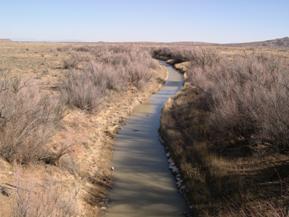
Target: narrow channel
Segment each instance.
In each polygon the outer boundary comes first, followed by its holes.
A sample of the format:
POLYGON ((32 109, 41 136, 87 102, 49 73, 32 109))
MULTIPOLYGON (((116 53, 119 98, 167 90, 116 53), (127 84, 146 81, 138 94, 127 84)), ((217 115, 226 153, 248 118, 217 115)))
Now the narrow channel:
POLYGON ((137 106, 125 125, 120 131, 115 140, 113 159, 113 165, 115 169, 112 189, 109 193, 110 201, 106 217, 181 217, 186 210, 186 206, 184 200, 177 190, 174 178, 169 169, 168 164, 163 145, 160 143, 158 130, 160 126, 160 118, 162 107, 169 97, 174 96, 183 84, 183 76, 171 66, 162 63, 168 68, 168 78, 165 84, 159 92, 151 96, 147 102, 137 106))

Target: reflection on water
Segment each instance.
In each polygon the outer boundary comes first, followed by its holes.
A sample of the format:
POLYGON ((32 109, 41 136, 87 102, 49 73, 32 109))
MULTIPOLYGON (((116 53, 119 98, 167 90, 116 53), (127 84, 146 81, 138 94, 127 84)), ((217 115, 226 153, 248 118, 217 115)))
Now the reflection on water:
POLYGON ((169 97, 175 95, 183 84, 183 76, 171 67, 167 66, 169 73, 168 80, 162 89, 145 103, 136 107, 130 118, 128 119, 126 124, 121 130, 115 140, 113 162, 115 169, 113 181, 113 187, 109 195, 111 201, 108 210, 107 217, 180 217, 185 210, 185 204, 182 198, 176 189, 174 180, 168 168, 168 165, 163 146, 160 144, 159 139, 158 131, 160 123, 160 115, 162 107, 169 97))

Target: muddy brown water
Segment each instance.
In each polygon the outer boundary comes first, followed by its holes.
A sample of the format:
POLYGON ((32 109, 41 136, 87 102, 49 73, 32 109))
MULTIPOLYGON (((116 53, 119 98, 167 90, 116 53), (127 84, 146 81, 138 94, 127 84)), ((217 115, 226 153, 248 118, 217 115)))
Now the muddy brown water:
POLYGON ((160 120, 161 110, 165 102, 181 88, 183 84, 183 77, 180 73, 170 66, 166 65, 169 73, 167 81, 159 92, 151 96, 147 102, 137 106, 117 136, 115 141, 113 159, 113 165, 115 169, 113 177, 113 184, 112 189, 109 193, 109 197, 110 201, 106 217, 181 217, 186 210, 186 206, 184 200, 177 190, 174 178, 168 168, 168 163, 163 145, 160 143, 158 130, 160 126, 160 120))

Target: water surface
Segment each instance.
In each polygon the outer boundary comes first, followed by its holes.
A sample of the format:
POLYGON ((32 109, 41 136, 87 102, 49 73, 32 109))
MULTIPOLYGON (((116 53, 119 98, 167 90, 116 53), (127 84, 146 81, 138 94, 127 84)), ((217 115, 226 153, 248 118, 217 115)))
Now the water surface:
POLYGON ((109 194, 110 202, 108 210, 107 217, 175 217, 182 216, 185 211, 185 203, 183 199, 176 189, 175 181, 168 168, 168 163, 166 158, 164 149, 159 140, 158 130, 160 126, 160 120, 161 110, 165 102, 179 90, 183 84, 183 76, 170 66, 167 66, 169 72, 169 76, 167 82, 159 92, 150 97, 148 101, 136 107, 134 111, 127 121, 125 126, 121 129, 115 140, 113 160, 113 165, 115 169, 112 189, 109 194))

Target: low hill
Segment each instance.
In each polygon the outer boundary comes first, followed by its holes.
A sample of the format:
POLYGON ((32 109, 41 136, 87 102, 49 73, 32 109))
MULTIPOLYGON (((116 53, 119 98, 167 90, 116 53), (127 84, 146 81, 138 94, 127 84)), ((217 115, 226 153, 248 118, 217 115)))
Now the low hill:
POLYGON ((227 45, 232 46, 249 46, 266 47, 283 48, 289 48, 289 37, 283 37, 285 38, 281 38, 270 40, 254 42, 242 43, 227 44, 227 45))

